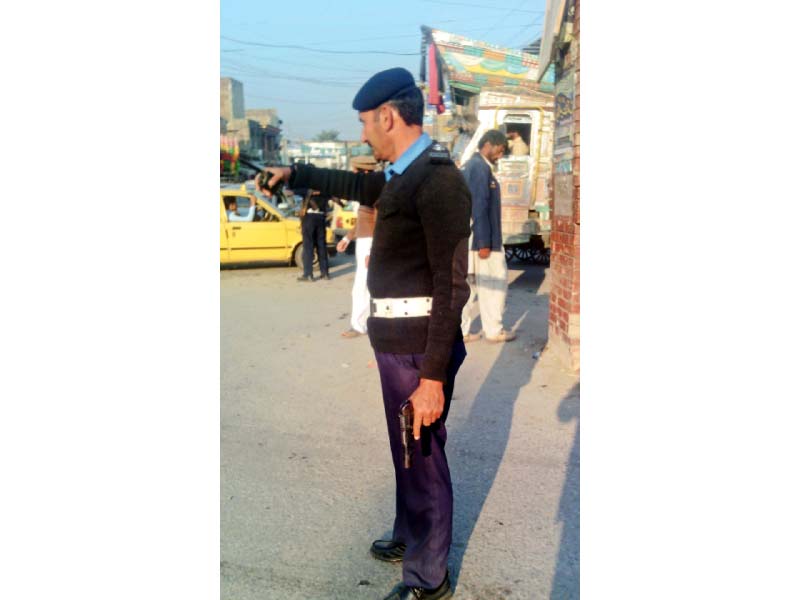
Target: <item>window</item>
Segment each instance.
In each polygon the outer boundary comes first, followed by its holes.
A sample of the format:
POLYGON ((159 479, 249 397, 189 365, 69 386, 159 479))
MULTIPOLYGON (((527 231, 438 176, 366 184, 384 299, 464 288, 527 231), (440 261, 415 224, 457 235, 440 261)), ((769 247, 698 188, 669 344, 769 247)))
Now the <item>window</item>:
POLYGON ((247 197, 237 196, 232 195, 230 196, 224 196, 224 202, 226 211, 229 210, 230 204, 232 202, 236 202, 236 213, 240 216, 247 216, 249 209, 250 205, 250 201, 247 197))

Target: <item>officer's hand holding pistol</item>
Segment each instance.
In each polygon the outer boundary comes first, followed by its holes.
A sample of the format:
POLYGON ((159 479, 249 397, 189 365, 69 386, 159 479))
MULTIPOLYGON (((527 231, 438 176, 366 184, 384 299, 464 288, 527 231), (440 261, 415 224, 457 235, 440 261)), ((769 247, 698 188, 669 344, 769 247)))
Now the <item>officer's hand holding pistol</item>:
POLYGON ((271 189, 275 189, 279 183, 288 183, 291 173, 291 167, 268 167, 264 173, 259 174, 259 176, 256 180, 256 184, 262 189, 263 193, 269 197, 273 196, 272 195, 271 189), (265 185, 264 180, 268 177, 270 178, 265 185))
POLYGON ((421 378, 419 385, 409 398, 413 406, 414 411, 413 434, 415 440, 419 440, 422 425, 429 426, 442 416, 444 405, 443 382, 421 378))

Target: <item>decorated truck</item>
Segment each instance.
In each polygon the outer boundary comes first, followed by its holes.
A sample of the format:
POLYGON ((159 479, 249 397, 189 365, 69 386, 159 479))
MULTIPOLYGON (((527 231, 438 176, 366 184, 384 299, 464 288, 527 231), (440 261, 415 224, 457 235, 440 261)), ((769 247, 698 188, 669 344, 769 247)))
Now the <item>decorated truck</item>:
POLYGON ((220 135, 220 177, 222 181, 238 181, 240 173, 240 151, 237 139, 232 136, 220 135))
POLYGON ((437 140, 448 145, 457 164, 464 164, 478 148, 478 141, 488 129, 498 129, 508 134, 517 133, 524 144, 500 159, 495 174, 501 186, 501 225, 507 257, 546 262, 549 256, 552 155, 554 123, 554 76, 550 68, 538 82, 538 48, 509 49, 423 26, 421 79, 424 83, 427 107, 422 127, 437 140), (521 154, 519 148, 528 149, 521 154))
POLYGON ((515 131, 528 149, 527 154, 516 155, 509 153, 498 160, 495 175, 501 188, 501 228, 507 257, 545 262, 548 254, 551 226, 550 220, 553 128, 553 95, 531 92, 523 95, 487 90, 479 94, 476 128, 460 155, 453 157, 463 165, 478 149, 478 142, 485 132, 491 129, 498 129, 508 134, 515 131))

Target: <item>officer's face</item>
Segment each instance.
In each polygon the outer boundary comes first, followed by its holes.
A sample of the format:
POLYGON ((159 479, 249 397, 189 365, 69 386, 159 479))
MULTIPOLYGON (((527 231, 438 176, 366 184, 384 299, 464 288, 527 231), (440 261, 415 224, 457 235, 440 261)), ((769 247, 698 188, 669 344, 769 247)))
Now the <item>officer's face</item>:
POLYGON ((367 143, 372 149, 376 160, 384 160, 388 158, 386 144, 386 135, 382 125, 382 116, 381 112, 384 107, 380 107, 374 110, 359 112, 359 120, 362 124, 362 130, 361 139, 362 143, 367 143))

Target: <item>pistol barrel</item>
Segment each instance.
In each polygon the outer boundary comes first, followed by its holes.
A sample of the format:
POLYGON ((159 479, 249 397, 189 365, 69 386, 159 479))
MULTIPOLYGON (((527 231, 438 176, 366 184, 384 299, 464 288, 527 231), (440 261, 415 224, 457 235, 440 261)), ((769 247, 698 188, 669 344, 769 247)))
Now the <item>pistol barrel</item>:
POLYGON ((412 457, 413 429, 413 408, 410 402, 406 401, 401 407, 399 414, 400 423, 401 439, 403 447, 403 462, 406 469, 411 468, 412 457))

